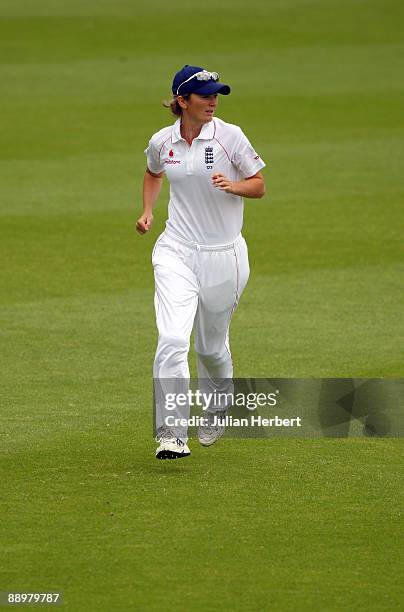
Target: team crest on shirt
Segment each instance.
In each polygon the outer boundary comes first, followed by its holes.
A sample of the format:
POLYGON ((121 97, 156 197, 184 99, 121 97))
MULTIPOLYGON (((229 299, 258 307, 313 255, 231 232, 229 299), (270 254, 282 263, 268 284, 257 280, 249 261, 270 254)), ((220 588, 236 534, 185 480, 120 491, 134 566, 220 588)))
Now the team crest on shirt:
POLYGON ((213 169, 214 158, 213 155, 213 147, 209 146, 205 148, 205 161, 206 169, 209 170, 213 169))

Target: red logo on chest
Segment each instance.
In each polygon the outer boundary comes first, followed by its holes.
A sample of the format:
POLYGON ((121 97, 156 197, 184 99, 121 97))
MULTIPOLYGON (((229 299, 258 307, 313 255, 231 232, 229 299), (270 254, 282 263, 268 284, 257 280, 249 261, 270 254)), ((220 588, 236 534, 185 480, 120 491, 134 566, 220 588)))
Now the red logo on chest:
MULTIPOLYGON (((169 165, 181 164, 181 161, 179 160, 169 159, 164 161, 164 164, 171 164, 169 165)), ((169 158, 173 158, 174 154, 174 152, 171 148, 168 153, 169 158)))

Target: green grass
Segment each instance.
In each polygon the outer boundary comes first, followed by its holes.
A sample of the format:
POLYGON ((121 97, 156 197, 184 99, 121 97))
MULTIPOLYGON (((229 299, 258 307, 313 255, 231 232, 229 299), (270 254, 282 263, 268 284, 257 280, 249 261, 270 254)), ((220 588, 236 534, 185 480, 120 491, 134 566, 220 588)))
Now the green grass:
MULTIPOLYGON (((12 456, 20 464, 10 484, 6 504, 8 531, 2 542, 11 583, 26 588, 63 588, 70 609, 140 610, 181 609, 201 610, 314 609, 338 610, 345 609, 400 609, 401 586, 395 569, 403 552, 397 537, 401 528, 401 506, 397 497, 397 473, 401 466, 401 445, 396 441, 380 440, 377 444, 364 440, 266 442, 261 440, 248 445, 228 440, 209 450, 195 448, 195 455, 187 462, 154 462, 149 459, 150 446, 146 439, 128 435, 128 425, 116 414, 122 405, 118 403, 114 412, 92 408, 92 417, 72 417, 69 428, 55 438, 44 439, 15 448, 12 456), (24 560, 17 573, 16 558, 24 560)), ((143 426, 136 416, 131 422, 135 432, 143 426)))
POLYGON ((301 1, 226 0, 218 5, 100 0, 1 1, 0 6, 0 121, 1 326, 2 416, 0 424, 2 497, 0 589, 61 589, 69 610, 402 610, 402 442, 398 439, 297 440, 226 440, 206 451, 192 442, 192 457, 180 463, 155 462, 151 425, 151 370, 156 340, 150 255, 155 239, 164 226, 168 188, 164 186, 152 234, 141 238, 132 229, 141 208, 141 183, 145 165, 144 149, 151 134, 172 120, 160 102, 169 97, 172 74, 186 62, 218 70, 233 87, 232 95, 219 101, 218 117, 241 125, 266 162, 267 195, 260 201, 246 201, 244 234, 249 245, 251 276, 230 330, 237 377, 399 377, 403 375, 403 165, 404 157, 402 4, 397 0, 301 1))

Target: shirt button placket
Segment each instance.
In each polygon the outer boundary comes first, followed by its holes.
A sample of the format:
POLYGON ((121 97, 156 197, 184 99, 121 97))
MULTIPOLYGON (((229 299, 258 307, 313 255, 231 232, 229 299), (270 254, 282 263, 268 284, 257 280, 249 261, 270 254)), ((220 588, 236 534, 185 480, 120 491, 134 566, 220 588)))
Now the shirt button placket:
POLYGON ((194 158, 196 142, 194 141, 193 141, 187 155, 186 174, 188 175, 193 174, 194 166, 194 158))

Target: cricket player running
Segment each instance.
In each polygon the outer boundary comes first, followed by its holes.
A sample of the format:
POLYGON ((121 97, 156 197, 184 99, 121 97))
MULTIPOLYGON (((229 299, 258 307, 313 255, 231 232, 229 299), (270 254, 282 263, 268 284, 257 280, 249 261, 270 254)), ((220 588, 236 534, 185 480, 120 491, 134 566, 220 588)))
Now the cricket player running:
MULTIPOLYGON (((240 128, 215 117, 219 94, 228 95, 231 87, 220 82, 218 74, 188 64, 175 74, 172 86, 173 97, 169 106, 178 120, 153 135, 146 150, 147 162, 143 190, 143 213, 136 223, 136 230, 142 235, 150 230, 153 220, 153 208, 161 190, 164 173, 170 184, 167 227, 157 240, 152 254, 155 282, 155 305, 158 339, 153 371, 156 394, 156 427, 158 446, 156 453, 157 459, 174 459, 190 455, 186 426, 170 427, 163 416, 164 411, 159 403, 168 391, 186 392, 189 379, 188 355, 191 334, 194 329, 198 376, 203 392, 215 391, 225 392, 234 374, 229 344, 229 327, 231 318, 249 277, 249 269, 247 245, 241 233, 243 218, 243 198, 261 198, 266 190, 261 170, 265 165, 240 128)), ((226 405, 220 405, 206 411, 204 420, 198 431, 199 443, 208 447, 223 435, 224 426, 216 424, 215 415, 220 418, 225 415, 226 405)))

